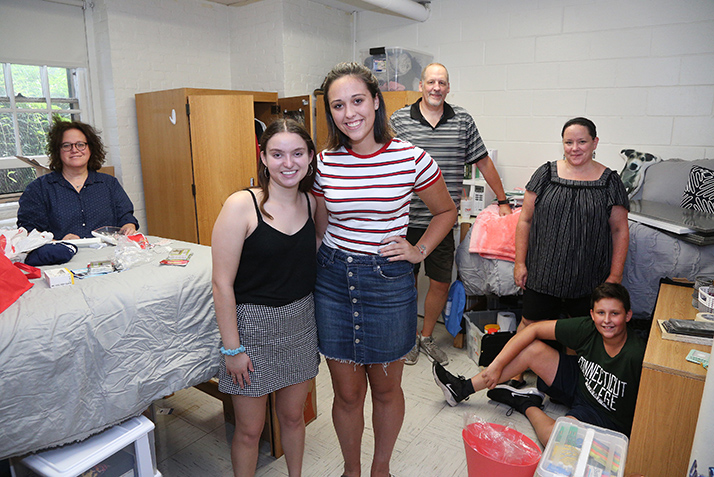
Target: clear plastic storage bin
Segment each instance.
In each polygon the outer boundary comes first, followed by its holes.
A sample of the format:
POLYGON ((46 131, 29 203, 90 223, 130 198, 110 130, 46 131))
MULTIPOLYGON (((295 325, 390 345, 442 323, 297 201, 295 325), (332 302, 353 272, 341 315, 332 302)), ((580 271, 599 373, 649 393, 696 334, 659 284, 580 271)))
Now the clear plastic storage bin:
POLYGON ((557 419, 549 440, 538 465, 536 475, 540 477, 583 477, 587 476, 608 477, 623 477, 628 446, 628 439, 624 434, 585 423, 566 417, 561 417, 557 419))
POLYGON ((433 56, 425 53, 398 47, 379 47, 362 51, 363 64, 371 70, 378 80, 382 91, 419 91, 419 82, 423 68, 433 61, 433 56))
POLYGON ((144 416, 138 416, 79 442, 31 455, 13 464, 14 476, 68 477, 104 475, 120 477, 161 477, 161 473, 157 470, 153 445, 153 434, 154 424, 144 416))

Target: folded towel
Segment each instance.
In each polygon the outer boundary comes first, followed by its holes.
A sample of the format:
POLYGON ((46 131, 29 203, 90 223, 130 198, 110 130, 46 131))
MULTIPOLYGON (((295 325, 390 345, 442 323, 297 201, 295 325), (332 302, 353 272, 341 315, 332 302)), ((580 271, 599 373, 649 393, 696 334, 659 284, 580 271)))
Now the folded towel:
POLYGON ((469 252, 479 254, 485 258, 505 260, 515 262, 515 233, 518 220, 521 211, 520 207, 511 214, 506 216, 499 216, 499 206, 494 204, 487 207, 479 213, 475 221, 471 235, 471 240, 469 244, 469 252))

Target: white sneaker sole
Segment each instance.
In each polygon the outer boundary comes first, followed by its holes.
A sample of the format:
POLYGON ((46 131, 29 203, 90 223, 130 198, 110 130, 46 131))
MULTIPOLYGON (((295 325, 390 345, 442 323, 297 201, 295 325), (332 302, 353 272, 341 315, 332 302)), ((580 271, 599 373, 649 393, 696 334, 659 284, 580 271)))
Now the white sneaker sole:
POLYGON ((449 387, 441 382, 436 372, 436 370, 432 365, 432 372, 434 379, 436 383, 442 391, 444 395, 446 402, 452 407, 456 407, 458 404, 455 399, 449 387))
POLYGON ((499 389, 505 389, 509 391, 515 395, 535 395, 540 397, 545 400, 546 395, 540 391, 536 388, 526 388, 518 389, 508 385, 497 385, 494 389, 498 388, 499 389))

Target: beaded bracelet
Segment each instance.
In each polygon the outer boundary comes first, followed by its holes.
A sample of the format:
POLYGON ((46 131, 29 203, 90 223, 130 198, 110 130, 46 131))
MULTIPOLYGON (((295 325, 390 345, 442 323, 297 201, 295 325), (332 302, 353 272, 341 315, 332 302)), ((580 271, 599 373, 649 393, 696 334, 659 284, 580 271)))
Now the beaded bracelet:
POLYGON ((222 345, 220 348, 220 352, 225 355, 232 356, 234 356, 238 354, 243 353, 246 351, 245 347, 241 344, 238 348, 234 349, 225 349, 222 345))

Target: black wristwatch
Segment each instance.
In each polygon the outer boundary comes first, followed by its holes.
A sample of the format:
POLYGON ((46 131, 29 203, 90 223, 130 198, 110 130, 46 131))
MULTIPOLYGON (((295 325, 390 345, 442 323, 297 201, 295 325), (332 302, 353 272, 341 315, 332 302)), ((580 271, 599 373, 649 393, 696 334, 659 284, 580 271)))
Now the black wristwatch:
POLYGON ((498 205, 510 205, 510 201, 507 199, 503 199, 505 200, 499 200, 497 201, 498 205))

